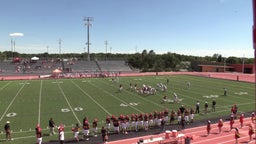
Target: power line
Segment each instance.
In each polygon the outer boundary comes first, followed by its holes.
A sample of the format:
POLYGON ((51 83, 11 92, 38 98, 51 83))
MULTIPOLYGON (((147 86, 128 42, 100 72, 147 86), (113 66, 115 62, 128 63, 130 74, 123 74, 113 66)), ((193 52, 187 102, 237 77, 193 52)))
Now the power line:
POLYGON ((83 21, 87 22, 86 23, 85 26, 87 26, 87 42, 86 42, 88 54, 87 52, 87 61, 90 61, 90 48, 89 47, 90 43, 89 39, 90 41, 89 36, 90 32, 89 31, 90 26, 91 26, 93 25, 89 22, 93 21, 93 17, 84 17, 83 21))

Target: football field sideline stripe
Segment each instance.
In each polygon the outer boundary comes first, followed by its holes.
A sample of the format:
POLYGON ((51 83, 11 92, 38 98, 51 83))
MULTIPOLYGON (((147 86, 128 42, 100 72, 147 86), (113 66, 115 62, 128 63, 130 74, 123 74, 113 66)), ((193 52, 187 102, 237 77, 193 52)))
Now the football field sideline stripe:
POLYGON ((41 114, 41 105, 42 91, 42 80, 41 80, 39 94, 39 98, 38 111, 38 124, 40 124, 40 120, 41 116, 40 118, 41 114))
MULTIPOLYGON (((6 114, 9 109, 15 100, 16 98, 24 87, 26 85, 24 84, 23 84, 14 97, 7 107, 3 114, 2 115, 0 119, 0 123, 1 122, 3 118, 6 114)), ((25 81, 25 83, 26 83, 26 82, 25 81)))
MULTIPOLYGON (((100 89, 104 92, 110 95, 114 98, 124 103, 125 104, 126 104, 133 109, 135 109, 137 111, 141 113, 146 113, 142 111, 133 106, 128 104, 129 103, 125 101, 117 97, 116 97, 111 93, 102 89, 99 87, 97 88, 100 89)), ((97 86, 91 83, 89 84, 95 87, 97 87, 97 86)))
POLYGON ((109 115, 113 115, 108 111, 100 104, 94 99, 86 92, 78 85, 72 80, 70 81, 78 88, 87 96, 96 104, 104 111, 109 115))
POLYGON ((72 107, 65 94, 63 90, 57 81, 56 79, 56 84, 57 84, 62 94, 66 101, 74 116, 80 125, 81 125, 81 123, 74 111, 72 107))

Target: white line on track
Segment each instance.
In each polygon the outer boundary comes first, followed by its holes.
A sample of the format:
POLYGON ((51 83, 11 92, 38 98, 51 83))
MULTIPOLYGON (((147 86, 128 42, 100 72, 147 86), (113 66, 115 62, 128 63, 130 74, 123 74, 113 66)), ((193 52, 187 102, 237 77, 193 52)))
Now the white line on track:
POLYGON ((78 88, 86 95, 96 104, 104 111, 109 115, 113 115, 108 111, 100 104, 87 93, 78 85, 74 82, 71 80, 72 83, 78 88))
POLYGON ((24 83, 22 86, 18 91, 8 106, 2 115, 0 119, 0 123, 2 121, 3 117, 4 117, 11 106, 16 98, 24 87, 25 85, 24 83))
POLYGON ((56 81, 57 84, 60 90, 66 101, 74 116, 80 125, 81 125, 81 123, 74 111, 72 107, 65 94, 59 83, 56 81))

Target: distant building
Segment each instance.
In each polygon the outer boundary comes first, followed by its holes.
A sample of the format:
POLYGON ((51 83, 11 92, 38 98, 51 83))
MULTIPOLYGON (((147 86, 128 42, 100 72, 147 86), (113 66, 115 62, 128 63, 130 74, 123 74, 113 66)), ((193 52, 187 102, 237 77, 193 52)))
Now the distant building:
POLYGON ((255 68, 254 64, 231 64, 223 65, 225 64, 221 65, 212 65, 200 64, 198 65, 199 69, 198 70, 202 72, 235 72, 246 73, 250 74, 255 73, 255 68))

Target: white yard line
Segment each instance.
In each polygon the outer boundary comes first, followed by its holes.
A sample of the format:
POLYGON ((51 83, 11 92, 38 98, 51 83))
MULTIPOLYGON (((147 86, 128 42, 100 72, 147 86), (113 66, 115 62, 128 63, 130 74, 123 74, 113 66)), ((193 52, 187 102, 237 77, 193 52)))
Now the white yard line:
POLYGON ((74 116, 79 124, 80 126, 81 124, 81 123, 74 111, 70 103, 65 94, 63 90, 57 81, 56 82, 60 90, 68 105, 74 116))
POLYGON ((25 85, 24 83, 22 86, 16 94, 15 96, 7 107, 3 114, 2 115, 0 119, 0 123, 4 117, 11 106, 16 98, 24 87, 25 85))
POLYGON ((11 82, 10 81, 2 87, 1 86, 0 90, 2 90, 10 84, 11 82))
POLYGON ((78 85, 71 80, 72 83, 78 88, 87 96, 96 104, 104 111, 109 115, 113 115, 108 111, 100 104, 87 93, 78 85))
POLYGON ((39 98, 38 111, 38 124, 40 124, 41 108, 41 104, 42 90, 42 79, 40 85, 39 98))
MULTIPOLYGON (((166 108, 166 106, 164 106, 160 104, 159 104, 161 101, 162 99, 159 100, 159 102, 159 103, 157 103, 154 102, 143 97, 139 96, 138 95, 136 92, 132 92, 125 89, 123 89, 124 91, 125 92, 132 95, 136 97, 136 100, 138 98, 149 103, 156 105, 159 107, 164 108, 166 108)), ((110 84, 103 81, 100 82, 106 83, 105 84, 110 86, 113 87, 115 86, 112 85, 108 85, 110 84)))
POLYGON ((98 87, 95 85, 91 83, 90 84, 90 85, 94 85, 93 86, 98 88, 99 89, 100 89, 104 92, 110 95, 114 98, 124 103, 125 104, 126 104, 130 107, 141 113, 146 113, 142 111, 133 106, 128 104, 130 102, 127 102, 115 96, 111 93, 102 89, 99 87, 98 87))

